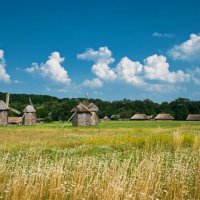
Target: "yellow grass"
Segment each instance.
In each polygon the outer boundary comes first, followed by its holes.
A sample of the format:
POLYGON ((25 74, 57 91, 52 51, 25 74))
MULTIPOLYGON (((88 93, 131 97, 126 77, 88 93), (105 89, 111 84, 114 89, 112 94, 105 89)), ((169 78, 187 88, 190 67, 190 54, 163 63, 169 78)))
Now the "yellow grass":
POLYGON ((0 198, 9 200, 46 199, 70 199, 74 200, 81 199, 100 199, 104 200, 133 199, 200 199, 200 124, 174 124, 170 121, 166 127, 151 121, 152 125, 144 123, 144 127, 140 126, 141 122, 123 122, 122 126, 117 124, 117 122, 105 122, 98 127, 84 128, 78 128, 68 127, 62 130, 59 124, 42 125, 34 127, 12 127, 0 128, 0 198))

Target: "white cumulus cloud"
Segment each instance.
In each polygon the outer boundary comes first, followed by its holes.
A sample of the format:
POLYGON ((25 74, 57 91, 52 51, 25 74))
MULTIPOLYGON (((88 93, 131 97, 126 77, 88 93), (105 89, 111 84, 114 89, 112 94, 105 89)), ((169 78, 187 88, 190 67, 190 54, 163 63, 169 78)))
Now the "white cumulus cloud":
POLYGON ((38 73, 45 77, 48 77, 54 81, 59 83, 68 84, 71 82, 71 79, 69 78, 67 70, 60 64, 64 61, 64 58, 61 57, 59 52, 53 52, 49 57, 49 59, 45 62, 47 63, 41 64, 33 63, 31 67, 25 69, 29 73, 38 73))
POLYGON ((145 78, 151 80, 155 80, 164 81, 170 83, 174 83, 187 81, 190 79, 190 75, 186 73, 185 73, 181 70, 176 71, 178 72, 170 72, 169 69, 169 65, 165 56, 161 55, 159 56, 156 54, 146 58, 144 61, 145 65, 144 68, 145 78))
POLYGON ((110 68, 109 65, 110 64, 114 62, 114 58, 112 56, 112 52, 107 48, 109 47, 101 47, 96 51, 92 49, 87 49, 84 53, 80 54, 77 55, 77 58, 80 59, 85 60, 92 61, 95 63, 92 67, 92 71, 96 76, 102 80, 114 80, 116 77, 116 75, 113 69, 110 68))
POLYGON ((91 80, 86 79, 88 80, 86 80, 82 83, 83 87, 87 87, 95 89, 93 88, 101 88, 103 86, 103 82, 98 78, 95 78, 91 80))
POLYGON ((11 81, 10 76, 11 75, 7 74, 6 69, 6 63, 4 57, 4 51, 0 49, 0 81, 7 83, 9 83, 11 81))
POLYGON ((133 61, 126 56, 121 59, 119 63, 112 68, 108 65, 114 62, 114 58, 112 56, 112 52, 106 47, 101 47, 96 51, 92 49, 87 49, 84 53, 76 55, 78 59, 80 59, 95 62, 92 66, 92 72, 97 76, 91 80, 85 79, 87 80, 83 81, 82 86, 92 88, 98 88, 102 87, 103 83, 108 80, 117 81, 122 81, 127 84, 137 87, 139 87, 142 89, 151 91, 155 90, 161 92, 166 88, 170 91, 174 91, 174 87, 176 89, 180 87, 180 83, 187 82, 191 81, 191 73, 186 73, 181 70, 174 71, 170 70, 170 66, 165 56, 156 54, 148 57, 144 59, 144 63, 136 62, 138 61, 133 61))
POLYGON ((138 62, 134 62, 127 57, 123 57, 119 63, 118 64, 116 68, 117 76, 118 74, 118 79, 124 80, 127 83, 134 85, 144 85, 144 81, 141 76, 143 68, 143 66, 138 62))
POLYGON ((191 34, 189 39, 181 44, 179 45, 175 45, 171 50, 170 48, 169 52, 168 52, 171 57, 175 60, 180 60, 191 61, 200 60, 200 56, 199 58, 200 52, 200 35, 196 34, 191 34))
POLYGON ((32 66, 28 68, 25 69, 26 72, 31 73, 39 72, 40 70, 40 68, 38 64, 36 63, 32 63, 32 66))
POLYGON ((92 72, 98 77, 103 80, 107 80, 111 81, 115 80, 116 76, 115 72, 111 69, 110 69, 108 65, 104 63, 98 63, 92 66, 92 72))

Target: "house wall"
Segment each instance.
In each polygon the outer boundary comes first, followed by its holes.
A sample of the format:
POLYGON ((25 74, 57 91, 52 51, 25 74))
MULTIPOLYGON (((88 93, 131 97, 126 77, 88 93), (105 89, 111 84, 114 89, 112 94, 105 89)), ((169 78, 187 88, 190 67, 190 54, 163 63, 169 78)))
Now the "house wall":
POLYGON ((91 125, 95 125, 99 123, 100 121, 98 116, 96 112, 92 112, 91 121, 91 125))
POLYGON ((75 126, 86 126, 95 125, 99 123, 99 118, 97 114, 95 113, 97 112, 93 112, 92 115, 89 113, 76 113, 73 118, 72 121, 72 125, 75 126))
POLYGON ((73 126, 90 126, 91 124, 91 114, 87 113, 76 113, 73 118, 72 123, 73 126))
POLYGON ((6 111, 0 111, 0 126, 6 126, 8 123, 8 112, 6 111))
POLYGON ((23 124, 26 125, 35 125, 36 123, 36 114, 34 113, 26 113, 24 116, 23 120, 23 124))

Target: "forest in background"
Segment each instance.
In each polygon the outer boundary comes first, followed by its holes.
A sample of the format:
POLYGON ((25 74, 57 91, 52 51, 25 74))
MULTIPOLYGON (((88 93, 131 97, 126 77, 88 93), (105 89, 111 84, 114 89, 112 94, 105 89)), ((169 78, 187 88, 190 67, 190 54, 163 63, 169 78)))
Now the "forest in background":
MULTIPOLYGON (((155 115, 159 113, 168 113, 172 115, 176 120, 185 120, 188 114, 200 114, 200 101, 194 101, 184 98, 179 98, 175 100, 170 102, 156 103, 148 99, 142 100, 130 100, 126 99, 113 101, 105 101, 98 99, 88 99, 89 102, 93 102, 98 106, 99 110, 99 117, 102 118, 106 115, 110 117, 111 115, 116 114, 120 115, 123 119, 129 119, 133 114, 138 113, 149 115, 155 115)), ((23 94, 11 94, 10 99, 10 106, 22 112, 29 103, 29 97, 30 97, 35 107, 43 105, 44 107, 43 109, 37 110, 37 118, 45 118, 46 121, 67 121, 72 114, 70 111, 78 104, 79 101, 87 100, 83 98, 63 98, 61 99, 56 97, 45 95, 23 94)), ((0 93, 0 99, 5 101, 6 93, 0 93)), ((9 116, 14 116, 15 114, 10 112, 9 116)))

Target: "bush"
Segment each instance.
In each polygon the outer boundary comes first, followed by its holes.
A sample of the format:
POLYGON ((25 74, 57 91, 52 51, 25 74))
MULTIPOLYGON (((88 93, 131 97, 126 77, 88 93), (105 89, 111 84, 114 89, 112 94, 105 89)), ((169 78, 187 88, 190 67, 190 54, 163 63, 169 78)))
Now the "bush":
POLYGON ((44 123, 45 122, 49 123, 53 121, 54 120, 50 117, 45 117, 44 119, 44 123))

